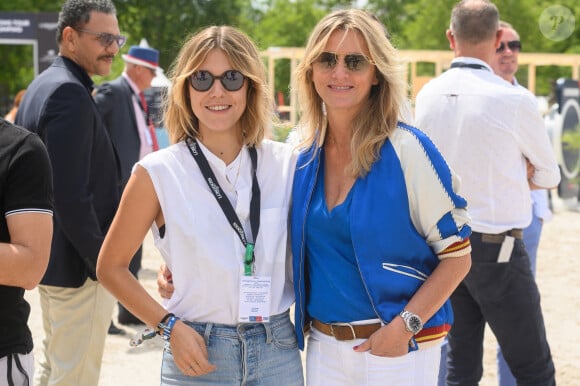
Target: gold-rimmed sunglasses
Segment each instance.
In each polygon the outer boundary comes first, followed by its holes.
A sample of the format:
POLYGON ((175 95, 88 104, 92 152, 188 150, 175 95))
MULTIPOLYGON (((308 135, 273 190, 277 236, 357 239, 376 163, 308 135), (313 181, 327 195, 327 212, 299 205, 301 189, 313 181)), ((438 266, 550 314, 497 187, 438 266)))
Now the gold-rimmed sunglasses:
POLYGON ((330 71, 335 69, 341 57, 347 70, 351 72, 362 72, 368 69, 370 66, 374 64, 370 58, 362 54, 350 54, 340 55, 335 52, 322 52, 314 62, 318 69, 322 71, 330 71))

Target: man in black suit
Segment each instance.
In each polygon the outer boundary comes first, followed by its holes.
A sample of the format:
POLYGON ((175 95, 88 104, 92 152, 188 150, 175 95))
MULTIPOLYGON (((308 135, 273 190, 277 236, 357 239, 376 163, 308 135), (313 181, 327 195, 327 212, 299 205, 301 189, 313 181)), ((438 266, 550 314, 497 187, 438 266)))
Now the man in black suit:
MULTIPOLYGON (((95 101, 97 105, 118 155, 121 167, 122 190, 129 179, 134 164, 147 154, 158 148, 156 135, 148 113, 148 108, 144 98, 143 91, 150 88, 158 66, 159 52, 152 48, 146 47, 132 46, 127 54, 122 56, 126 64, 124 72, 116 79, 99 87, 95 97, 95 101)), ((119 311, 118 320, 120 324, 141 324, 143 323, 118 302, 119 311)), ((137 279, 141 267, 142 253, 141 246, 132 259, 129 269, 137 279)), ((121 333, 124 331, 117 328, 111 323, 109 334, 121 333)))
POLYGON ((115 300, 97 281, 95 272, 97 256, 119 202, 119 167, 113 146, 91 94, 93 88, 92 75, 108 75, 113 59, 127 39, 120 35, 114 4, 109 0, 67 0, 60 11, 56 37, 59 47, 59 55, 50 67, 38 76, 30 85, 17 114, 16 123, 40 135, 47 148, 52 167, 55 205, 54 231, 48 267, 39 287, 45 337, 37 384, 98 385, 99 376, 105 340, 115 300))

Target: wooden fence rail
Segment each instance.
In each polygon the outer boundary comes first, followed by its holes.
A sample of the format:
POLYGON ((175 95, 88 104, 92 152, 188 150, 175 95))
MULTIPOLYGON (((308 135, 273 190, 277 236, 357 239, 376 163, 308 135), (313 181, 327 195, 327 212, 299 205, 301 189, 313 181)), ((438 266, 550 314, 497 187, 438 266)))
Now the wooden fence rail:
MULTIPOLYGON (((401 50, 400 53, 408 64, 407 71, 410 87, 410 98, 414 99, 417 93, 426 82, 440 74, 448 68, 453 58, 453 52, 449 51, 419 50, 401 50), (418 75, 418 63, 431 63, 435 66, 433 76, 418 75)), ((580 54, 525 53, 519 53, 519 65, 528 67, 528 89, 535 94, 536 88, 536 68, 542 66, 551 66, 570 67, 572 79, 580 79, 580 54)), ((275 67, 278 60, 290 60, 290 77, 292 86, 294 83, 294 72, 304 53, 304 48, 294 47, 271 47, 261 53, 267 62, 268 70, 268 78, 272 95, 276 95, 275 84, 275 67)), ((297 94, 295 88, 291 86, 289 104, 277 104, 277 111, 288 115, 288 124, 293 125, 297 122, 298 116, 297 94)))

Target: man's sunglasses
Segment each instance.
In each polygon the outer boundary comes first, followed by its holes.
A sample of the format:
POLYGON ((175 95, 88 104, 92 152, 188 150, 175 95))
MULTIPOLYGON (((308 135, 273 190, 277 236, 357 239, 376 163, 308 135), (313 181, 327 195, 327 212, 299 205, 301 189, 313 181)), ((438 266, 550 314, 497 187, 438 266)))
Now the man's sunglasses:
POLYGON ((103 47, 108 48, 114 42, 116 42, 119 48, 123 47, 127 40, 126 36, 120 35, 116 35, 104 32, 97 32, 84 29, 72 28, 79 32, 82 32, 97 36, 99 42, 103 47))
POLYGON ((245 77, 242 73, 236 70, 229 70, 225 72, 220 76, 215 76, 208 71, 202 70, 193 73, 189 78, 192 87, 197 91, 204 92, 209 90, 213 85, 216 79, 220 80, 224 88, 228 91, 237 91, 241 89, 244 83, 245 77))
POLYGON ((314 63, 320 70, 324 71, 328 71, 333 70, 336 66, 341 56, 343 58, 345 67, 352 72, 359 72, 364 71, 369 68, 370 65, 373 64, 369 58, 362 54, 353 54, 339 55, 334 52, 322 52, 318 57, 314 63))
POLYGON ((518 52, 521 51, 522 46, 521 41, 517 40, 512 40, 514 41, 502 42, 501 41, 499 48, 496 49, 496 53, 500 53, 503 52, 506 48, 506 43, 510 50, 514 52, 518 52))

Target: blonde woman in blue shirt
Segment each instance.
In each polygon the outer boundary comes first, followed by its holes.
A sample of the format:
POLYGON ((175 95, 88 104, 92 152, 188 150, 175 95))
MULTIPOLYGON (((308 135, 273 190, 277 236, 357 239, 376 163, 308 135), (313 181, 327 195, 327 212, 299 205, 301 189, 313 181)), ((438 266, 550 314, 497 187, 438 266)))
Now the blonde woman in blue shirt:
POLYGON ((296 329, 300 348, 304 348, 306 331, 310 332, 307 348, 306 371, 308 385, 436 385, 439 367, 440 344, 454 320, 448 298, 470 268, 469 220, 464 199, 458 195, 459 181, 429 139, 417 129, 400 121, 406 98, 407 85, 404 78, 404 68, 383 27, 374 17, 362 10, 340 10, 327 15, 315 27, 306 46, 304 58, 297 68, 297 83, 303 112, 300 125, 304 150, 299 157, 294 180, 291 225, 296 301, 296 329))

